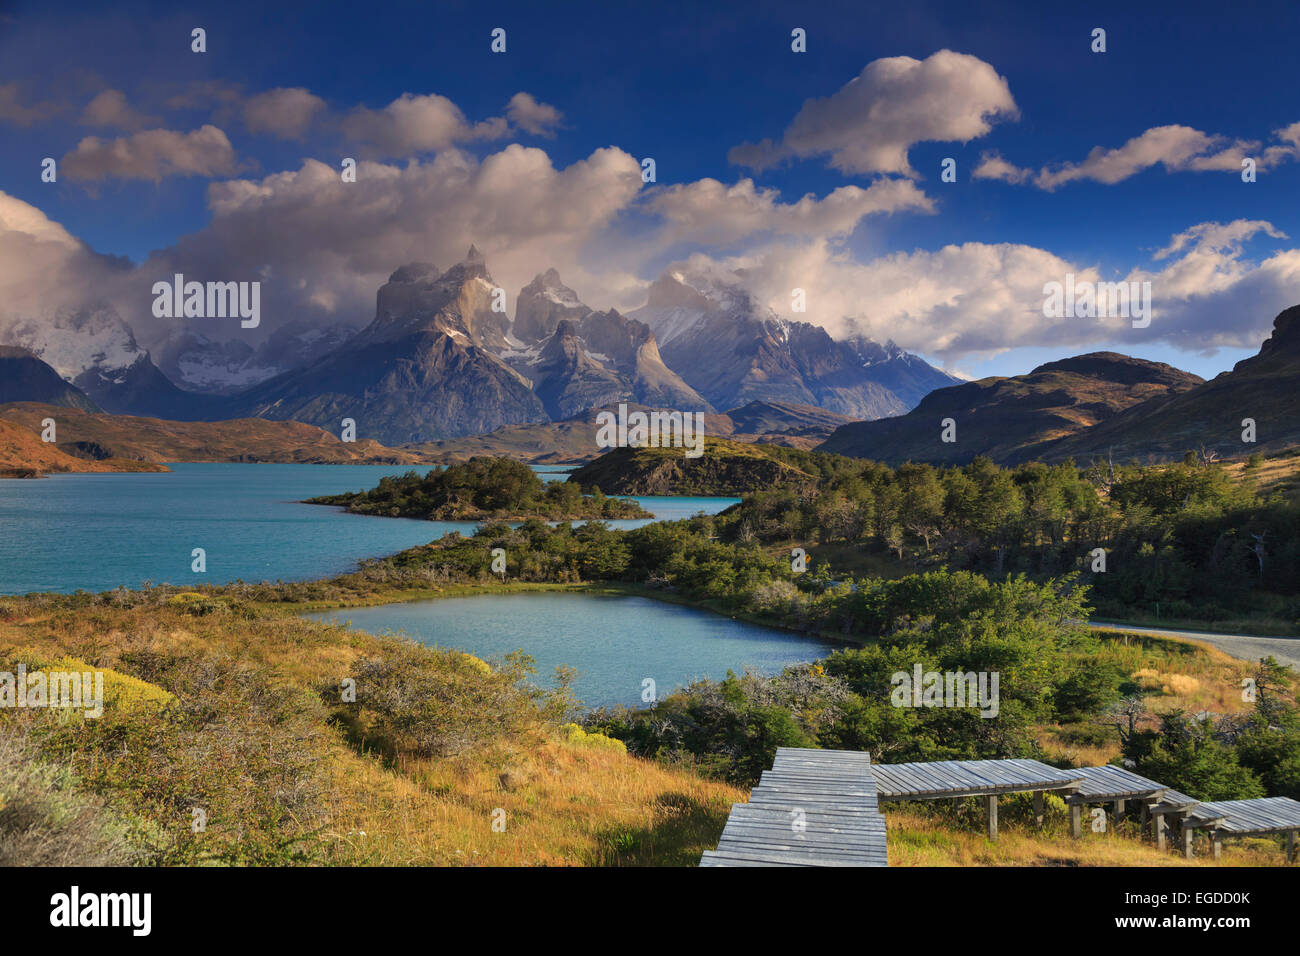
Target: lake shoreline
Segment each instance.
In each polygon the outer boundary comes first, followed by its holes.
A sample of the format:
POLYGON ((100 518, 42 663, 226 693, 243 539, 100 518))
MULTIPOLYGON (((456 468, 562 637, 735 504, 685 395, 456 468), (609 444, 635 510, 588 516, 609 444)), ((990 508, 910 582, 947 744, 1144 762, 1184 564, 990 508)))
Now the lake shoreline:
MULTIPOLYGON (((714 615, 807 638, 849 647, 864 647, 869 641, 851 639, 838 634, 797 629, 750 613, 724 611, 708 602, 696 601, 679 594, 633 584, 526 582, 508 582, 500 584, 457 585, 439 589, 395 590, 371 597, 294 602, 257 602, 256 607, 267 610, 281 609, 290 614, 310 613, 353 608, 367 608, 434 600, 536 592, 557 592, 646 598, 669 604, 707 612, 714 615)), ((322 579, 319 583, 328 583, 331 579, 322 579)))

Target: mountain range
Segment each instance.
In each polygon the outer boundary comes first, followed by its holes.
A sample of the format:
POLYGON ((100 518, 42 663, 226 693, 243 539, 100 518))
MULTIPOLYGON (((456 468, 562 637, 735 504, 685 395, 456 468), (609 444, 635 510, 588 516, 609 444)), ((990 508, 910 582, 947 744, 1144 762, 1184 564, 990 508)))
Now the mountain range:
MULTIPOLYGON (((552 268, 538 275, 516 297, 513 321, 502 309, 499 288, 481 254, 472 246, 464 260, 443 271, 426 262, 398 267, 377 292, 374 318, 354 334, 347 325, 319 331, 289 322, 256 348, 244 342, 217 342, 184 325, 155 345, 158 360, 138 343, 128 323, 106 304, 34 318, 10 318, 0 325, 0 341, 27 349, 107 412, 184 420, 217 420, 249 417, 306 422, 337 433, 344 419, 354 419, 358 435, 391 445, 454 439, 518 425, 566 421, 591 409, 621 402, 707 413, 763 401, 813 407, 858 419, 904 413, 931 389, 957 381, 890 343, 834 340, 821 326, 779 318, 742 289, 742 275, 727 280, 681 270, 666 272, 651 286, 647 305, 626 315, 588 308, 552 268)), ((14 399, 44 400, 45 395, 18 395, 14 399)))
POLYGON ((504 311, 502 290, 473 246, 462 261, 443 271, 428 262, 403 265, 377 290, 374 316, 359 330, 286 324, 258 346, 216 342, 181 327, 158 346, 161 364, 191 385, 206 383, 207 391, 180 388, 136 340, 128 323, 105 303, 0 321, 0 400, 178 421, 253 419, 302 422, 337 436, 348 418, 355 421, 357 437, 441 460, 504 452, 537 461, 584 461, 598 453, 588 432, 595 411, 622 405, 704 412, 709 435, 785 444, 898 463, 909 459, 958 464, 982 454, 1004 463, 1102 456, 1163 461, 1206 446, 1227 457, 1300 445, 1300 305, 1280 313, 1260 353, 1208 382, 1166 365, 1104 351, 1042 364, 1026 375, 960 381, 893 345, 859 337, 835 339, 820 326, 779 316, 746 291, 743 273, 721 277, 684 267, 668 269, 651 284, 646 305, 627 313, 589 308, 552 268, 538 275, 517 294, 513 319, 504 311), (1242 441, 1249 424, 1258 441, 1242 441))
POLYGON ((646 324, 656 335, 665 361, 717 408, 734 408, 754 400, 777 401, 814 406, 862 420, 904 413, 930 391, 959 381, 890 343, 883 345, 864 339, 840 342, 818 325, 786 319, 758 303, 741 286, 722 282, 701 273, 672 271, 660 276, 650 287, 647 305, 628 314, 646 324))
POLYGON ((1281 312, 1259 353, 1208 381, 1165 365, 1108 352, 1093 353, 1042 365, 1026 375, 988 378, 934 391, 907 415, 841 426, 820 446, 821 450, 897 464, 907 460, 962 464, 982 454, 1004 465, 1032 459, 1054 462, 1071 458, 1078 462, 1110 457, 1117 461, 1165 461, 1203 450, 1225 458, 1276 452, 1300 445, 1300 305, 1281 312), (943 442, 943 421, 952 419, 955 441, 943 442), (1253 423, 1255 441, 1244 441, 1248 420, 1253 423))

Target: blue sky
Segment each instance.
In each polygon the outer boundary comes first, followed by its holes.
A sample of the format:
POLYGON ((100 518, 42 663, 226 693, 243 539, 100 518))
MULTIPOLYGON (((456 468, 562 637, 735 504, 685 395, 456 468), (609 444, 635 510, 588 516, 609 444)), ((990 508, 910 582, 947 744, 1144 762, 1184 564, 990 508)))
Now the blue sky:
MULTIPOLYGON (((239 229, 215 229, 211 188, 301 171, 305 159, 336 167, 340 156, 367 157, 390 168, 434 163, 444 151, 479 165, 515 143, 542 151, 555 171, 569 170, 607 147, 656 161, 658 183, 552 238, 523 225, 533 253, 510 227, 494 233, 459 214, 457 234, 435 228, 443 207, 430 205, 431 243, 477 241, 517 282, 535 267, 539 248, 556 250, 565 276, 592 305, 635 305, 635 288, 670 263, 696 253, 717 264, 748 257, 758 269, 811 244, 838 269, 807 267, 814 305, 807 317, 837 331, 843 312, 862 310, 865 328, 969 374, 1013 374, 1064 355, 1108 346, 1212 376, 1257 349, 1279 305, 1300 301, 1292 252, 1300 243, 1300 164, 1276 132, 1300 122, 1294 51, 1300 32, 1300 4, 1175 4, 1136 14, 1125 4, 979 4, 751 3, 375 4, 90 4, 0 4, 0 114, 0 190, 43 214, 102 255, 128 257, 134 264, 229 261, 240 269, 239 229), (1015 108, 966 141, 935 141, 901 133, 908 169, 836 168, 834 151, 795 150, 758 169, 733 161, 739 145, 781 138, 811 98, 832 98, 874 61, 907 56, 922 64, 943 49, 983 64, 1004 81, 1015 108), (1183 242, 1206 259, 1207 287, 1196 289, 1196 262, 1156 283, 1176 305, 1141 332, 1116 326, 1061 332, 1010 323, 998 340, 997 300, 1033 311, 1020 290, 1037 285, 1006 261, 975 264, 1002 244, 1039 250, 1105 280, 1166 269, 1182 254, 1153 257, 1194 226, 1256 224, 1183 242), (731 229, 721 241, 699 228, 664 229, 692 195, 654 205, 657 190, 715 180, 729 188, 748 178, 778 206, 884 182, 909 182, 930 204, 862 215, 849 229, 804 227, 773 240, 772 229, 731 229), (510 130, 429 149, 358 142, 353 110, 380 112, 404 94, 445 97, 471 126, 508 116, 507 105, 521 91, 560 114, 558 122, 509 122, 510 130), (206 125, 217 127, 230 144, 229 168, 143 178, 112 171, 71 176, 67 158, 88 135, 107 143, 159 128, 184 136, 206 125), (1082 175, 1049 189, 1032 178, 1167 126, 1205 135, 1207 145, 1188 162, 1230 156, 1204 172, 1145 159, 1112 183, 1082 175), (324 103, 298 139, 249 129, 245 107, 259 92, 302 88, 324 103), (968 268, 958 300, 873 303, 879 277, 920 288, 968 268), (1239 143, 1248 156, 1273 148, 1280 157, 1251 184, 1228 166, 1239 143), (85 106, 104 90, 119 91, 129 110, 98 125, 86 122, 85 106), (1023 171, 1028 183, 972 176, 990 152, 1023 171), (40 182, 40 159, 61 158, 59 183, 40 182), (507 29, 507 53, 490 53, 490 30, 507 29), (190 52, 193 26, 207 29, 207 53, 190 52), (938 179, 944 157, 957 159, 957 183, 938 179), (807 30, 807 53, 790 52, 790 31, 807 30), (953 243, 968 255, 943 263, 930 257, 953 243), (1106 53, 1090 51, 1092 28, 1106 29, 1106 53), (893 257, 906 257, 895 268, 853 269, 893 257)), ((349 262, 349 283, 332 274, 330 295, 281 300, 286 315, 298 309, 323 321, 360 303, 396 262, 349 262)), ((337 253, 301 240, 274 269, 309 284, 337 253)), ((409 227, 379 243, 359 227, 357 242, 412 255, 423 240, 409 227)), ((901 124, 963 94, 963 81, 931 102, 896 102, 901 124)), ((244 202, 236 219, 263 234, 296 219, 258 220, 244 202)), ((842 139, 865 127, 851 112, 832 111, 842 139)))

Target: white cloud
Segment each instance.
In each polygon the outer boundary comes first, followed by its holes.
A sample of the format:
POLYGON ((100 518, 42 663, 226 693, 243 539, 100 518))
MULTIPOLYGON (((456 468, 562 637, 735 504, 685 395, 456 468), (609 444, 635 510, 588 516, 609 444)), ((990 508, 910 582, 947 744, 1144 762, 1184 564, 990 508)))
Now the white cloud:
POLYGON ((206 125, 187 133, 163 129, 153 129, 109 140, 93 136, 82 139, 74 150, 63 157, 59 164, 60 171, 70 180, 97 182, 112 178, 145 180, 157 183, 167 176, 217 176, 233 174, 236 170, 235 154, 226 134, 217 127, 206 125))
MULTIPOLYGON (((515 144, 479 160, 459 150, 444 150, 431 160, 391 164, 361 160, 356 183, 342 183, 337 167, 308 159, 298 168, 260 178, 211 183, 207 193, 212 222, 166 250, 158 251, 141 268, 139 288, 147 293, 150 281, 175 273, 227 280, 262 278, 264 328, 273 329, 278 321, 309 317, 326 325, 342 320, 358 325, 373 318, 376 290, 399 264, 427 260, 444 269, 461 259, 472 242, 484 253, 494 278, 507 290, 511 309, 516 291, 549 266, 556 266, 571 284, 598 297, 628 284, 628 276, 616 267, 595 269, 601 253, 589 247, 617 215, 634 204, 642 185, 638 160, 615 148, 600 149, 565 168, 556 168, 544 151, 515 144)), ((151 341, 147 308, 125 305, 122 313, 136 316, 142 341, 151 341)))
POLYGON ((119 129, 129 131, 139 130, 147 126, 156 126, 160 121, 158 117, 142 113, 131 107, 124 93, 115 89, 106 89, 97 94, 87 105, 83 111, 80 121, 83 126, 119 129))
POLYGON ((1300 249, 1280 249, 1256 261, 1245 258, 1242 244, 1253 237, 1288 238, 1266 221, 1241 221, 1227 224, 1200 223, 1174 237, 1157 255, 1159 269, 1133 268, 1125 275, 1104 274, 1094 265, 1070 261, 1047 250, 1021 244, 971 242, 886 256, 858 263, 833 243, 818 239, 796 247, 775 243, 734 257, 692 256, 688 268, 727 272, 780 315, 821 324, 838 337, 857 332, 941 359, 947 364, 1022 347, 1043 347, 1080 352, 1105 344, 1130 342, 1135 346, 1162 342, 1183 350, 1201 352, 1221 347, 1257 348, 1269 332, 1274 316, 1300 299, 1300 249), (1149 329, 1133 329, 1129 317, 1046 319, 1042 313, 1044 283, 1063 282, 1068 273, 1078 282, 1149 281, 1152 285, 1153 318, 1149 329), (792 287, 807 291, 808 313, 792 316, 789 307, 792 287))
POLYGON ((991 179, 1016 184, 1024 183, 1033 175, 1032 170, 1020 168, 1002 158, 998 152, 987 152, 981 155, 981 161, 972 174, 972 179, 991 179))
POLYGON ((520 91, 512 97, 507 107, 507 118, 513 124, 531 134, 547 137, 553 137, 563 118, 563 114, 553 106, 538 101, 528 93, 520 91))
POLYGON ((1182 125, 1169 125, 1151 128, 1116 148, 1094 147, 1083 161, 1044 166, 1037 173, 1014 166, 995 153, 986 154, 973 176, 1016 183, 1030 182, 1039 188, 1050 191, 1070 182, 1089 180, 1112 185, 1158 165, 1168 172, 1241 171, 1243 159, 1254 158, 1257 170, 1266 171, 1286 162, 1300 159, 1300 122, 1276 131, 1273 136, 1283 142, 1265 147, 1258 141, 1237 139, 1211 134, 1182 125))
POLYGON ((0 84, 0 122, 6 122, 21 127, 29 127, 37 123, 47 120, 63 111, 62 107, 54 103, 44 102, 28 106, 22 104, 18 83, 0 84))
POLYGON ((989 64, 971 55, 941 49, 924 60, 903 56, 878 59, 868 64, 859 75, 831 96, 806 101, 778 143, 741 144, 729 152, 730 161, 760 170, 791 157, 801 158, 829 154, 831 166, 845 173, 890 173, 915 176, 908 160, 908 149, 920 142, 965 142, 988 133, 996 120, 1017 117, 1018 110, 1005 79, 989 64))
POLYGON ((648 207, 666 220, 665 241, 689 241, 721 245, 770 234, 810 237, 821 236, 843 236, 851 233, 861 219, 871 214, 904 211, 934 212, 934 202, 908 179, 881 179, 866 189, 843 185, 820 200, 810 194, 793 203, 780 204, 777 189, 757 189, 752 179, 746 178, 729 187, 712 178, 664 188, 648 202, 648 207))
POLYGON ((87 300, 102 296, 129 266, 125 262, 96 254, 59 224, 32 205, 0 191, 0 316, 44 314, 65 305, 83 305, 87 300))
POLYGON ((1169 245, 1157 251, 1152 258, 1156 260, 1163 260, 1181 252, 1188 251, 1196 255, 1229 256, 1235 257, 1240 255, 1243 243, 1262 233, 1274 238, 1282 239, 1289 238, 1280 230, 1265 220, 1236 220, 1226 224, 1215 222, 1200 223, 1172 237, 1169 245))
POLYGON ((404 93, 380 111, 358 106, 343 119, 342 128, 345 136, 367 146, 377 155, 383 157, 406 156, 414 153, 444 150, 460 142, 501 138, 508 133, 508 122, 503 118, 495 117, 474 125, 469 124, 461 110, 451 100, 436 94, 419 95, 404 93))
POLYGON ((254 133, 266 133, 286 139, 302 139, 317 114, 325 108, 325 101, 303 87, 273 89, 251 96, 244 105, 243 118, 247 129, 254 133))
MULTIPOLYGON (((1066 163, 1054 169, 1044 167, 1035 178, 1034 184, 1049 191, 1071 181, 1090 179, 1106 184, 1117 183, 1155 165, 1162 165, 1169 171, 1230 168, 1223 163, 1225 156, 1237 155, 1229 151, 1242 148, 1243 144, 1230 145, 1224 137, 1213 136, 1186 126, 1168 125, 1149 129, 1116 149, 1093 148, 1081 163, 1066 163)), ((1240 169, 1239 157, 1231 168, 1240 169)))

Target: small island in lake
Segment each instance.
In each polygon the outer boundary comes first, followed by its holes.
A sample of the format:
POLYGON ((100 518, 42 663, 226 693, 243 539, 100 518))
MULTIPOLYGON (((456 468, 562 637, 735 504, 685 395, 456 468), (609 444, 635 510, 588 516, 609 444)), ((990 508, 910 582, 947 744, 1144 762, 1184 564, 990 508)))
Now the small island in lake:
POLYGON ((576 520, 653 518, 652 514, 635 501, 607 497, 596 487, 590 496, 584 496, 579 485, 569 482, 545 482, 525 464, 506 458, 476 457, 467 462, 434 469, 422 476, 413 470, 399 477, 386 477, 372 490, 310 498, 305 503, 342 506, 357 514, 437 520, 525 520, 531 518, 560 521, 576 520))

